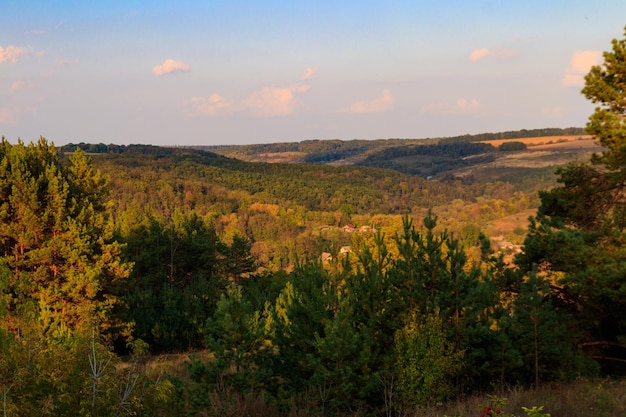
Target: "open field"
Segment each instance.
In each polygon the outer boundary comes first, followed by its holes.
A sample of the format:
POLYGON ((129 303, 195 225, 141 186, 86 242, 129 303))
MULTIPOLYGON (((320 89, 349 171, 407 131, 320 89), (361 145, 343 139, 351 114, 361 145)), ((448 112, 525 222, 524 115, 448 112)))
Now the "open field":
POLYGON ((529 146, 535 147, 540 145, 559 144, 581 141, 582 142, 589 142, 593 143, 593 138, 589 135, 574 135, 570 136, 549 136, 526 138, 512 139, 496 140, 484 141, 481 143, 487 143, 492 145, 496 147, 506 142, 522 142, 529 146))
POLYGON ((255 159, 254 157, 245 159, 249 162, 256 162, 279 163, 298 163, 302 161, 307 154, 303 152, 269 152, 267 153, 259 154, 255 159))
MULTIPOLYGON (((527 150, 508 152, 498 152, 495 160, 488 162, 474 165, 455 171, 455 176, 460 177, 464 177, 471 174, 474 175, 480 172, 489 172, 489 176, 497 173, 493 171, 502 171, 508 169, 528 168, 535 169, 560 166, 575 160, 587 160, 593 153, 602 152, 602 147, 598 146, 590 136, 582 139, 558 140, 563 138, 557 137, 560 139, 553 139, 553 143, 546 143, 544 138, 531 138, 527 139, 529 143, 533 143, 533 146, 529 146, 527 150)), ((503 142, 501 141, 484 142, 494 144, 503 142)))

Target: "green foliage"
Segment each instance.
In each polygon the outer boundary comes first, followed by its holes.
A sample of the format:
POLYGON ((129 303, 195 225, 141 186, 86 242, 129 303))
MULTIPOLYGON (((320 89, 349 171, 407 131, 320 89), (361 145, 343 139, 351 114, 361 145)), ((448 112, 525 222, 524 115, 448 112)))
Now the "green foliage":
POLYGON ((275 371, 277 376, 285 380, 284 388, 298 393, 310 388, 319 393, 319 400, 323 407, 330 407, 335 410, 348 408, 364 400, 371 385, 368 381, 370 374, 367 364, 369 350, 367 348, 369 329, 361 328, 358 317, 352 317, 353 307, 343 295, 345 290, 340 287, 342 280, 340 276, 330 275, 318 264, 303 265, 293 273, 290 281, 276 301, 275 314, 275 333, 274 342, 280 354, 275 371))
POLYGON ((597 138, 598 142, 607 148, 607 151, 596 157, 593 162, 604 165, 608 169, 620 172, 622 179, 626 164, 626 150, 623 145, 626 141, 626 124, 624 120, 626 113, 625 95, 626 55, 626 28, 625 31, 625 39, 612 40, 612 50, 603 53, 604 63, 600 66, 593 66, 590 71, 585 77, 585 86, 582 91, 586 98, 598 106, 590 117, 586 127, 587 132, 597 138))
POLYGON ((587 129, 606 150, 592 158, 591 163, 573 163, 558 171, 560 186, 540 194, 541 205, 536 217, 532 219, 524 246, 524 252, 515 259, 523 272, 541 271, 550 284, 550 298, 560 321, 568 326, 567 333, 571 338, 571 343, 584 350, 587 356, 600 362, 606 372, 624 374, 625 370, 622 364, 626 357, 625 333, 626 279, 624 244, 626 240, 623 201, 626 172, 626 130, 623 119, 626 114, 624 83, 626 72, 626 39, 612 41, 613 51, 605 52, 603 65, 593 67, 585 79, 584 95, 598 106, 587 123, 587 129))
POLYGON ((123 238, 126 244, 124 256, 134 267, 125 300, 127 304, 127 318, 134 323, 133 337, 142 339, 150 345, 153 352, 164 351, 178 351, 204 347, 207 329, 205 323, 215 310, 215 304, 224 291, 229 280, 240 280, 255 270, 255 261, 251 255, 249 242, 240 235, 234 235, 232 245, 224 243, 209 222, 193 211, 184 214, 175 209, 171 220, 166 221, 148 213, 140 224, 123 226, 123 238))
MULTIPOLYGON (((542 212, 533 220, 518 274, 491 252, 488 239, 480 231, 477 211, 500 213, 534 204, 509 184, 476 185, 469 189, 416 178, 388 170, 312 165, 249 164, 204 151, 143 146, 78 146, 88 152, 109 152, 92 160, 80 149, 64 159, 43 139, 33 146, 2 141, 0 152, 0 296, 0 388, 8 415, 273 415, 302 413, 303 406, 320 415, 371 415, 403 411, 492 385, 563 378, 584 371, 574 344, 603 359, 620 352, 624 325, 622 213, 614 201, 617 172, 584 165, 560 171, 564 187, 542 195, 542 212), (370 221, 380 213, 426 213, 419 208, 442 204, 457 198, 447 224, 462 213, 475 222, 466 226, 458 218, 459 241, 430 211, 417 228, 407 215, 396 234, 373 233, 318 232, 317 225, 371 224, 393 233, 401 218, 370 221), (168 378, 146 366, 148 352, 180 352, 204 348, 177 377, 168 378), (268 256, 267 266, 297 265, 292 269, 257 273, 259 255, 268 256), (321 250, 330 250, 333 260, 323 264, 315 261, 321 250), (476 213, 463 206, 476 194, 476 213), (114 335, 116 352, 128 354, 123 360, 111 349, 114 335), (349 253, 341 254, 340 246, 352 245, 349 253), (401 397, 404 408, 391 403, 401 397)), ((392 141, 394 162, 407 168, 417 160, 436 172, 446 162, 491 149, 468 136, 436 145, 392 141)), ((327 160, 357 155, 370 146, 368 141, 321 143, 303 143, 311 157, 327 160)))
POLYGON ((494 159, 488 154, 494 150, 492 145, 481 143, 460 142, 431 144, 392 147, 383 149, 377 153, 371 154, 358 165, 393 169, 400 172, 425 177, 476 163, 480 160, 481 164, 494 159), (481 158, 466 159, 465 157, 482 155, 481 158))
POLYGON ((418 318, 413 316, 395 336, 396 366, 398 377, 398 391, 405 406, 430 405, 448 399, 455 391, 453 379, 462 367, 463 352, 457 350, 447 339, 441 318, 436 313, 418 318))
POLYGON ((522 142, 516 141, 512 141, 508 142, 504 142, 500 145, 498 146, 498 150, 501 151, 517 151, 526 150, 527 148, 526 144, 522 142))
POLYGON ((538 215, 549 215, 554 226, 559 227, 561 223, 567 226, 572 226, 579 229, 596 230, 602 227, 607 221, 606 215, 610 212, 615 200, 614 185, 604 178, 603 170, 587 164, 575 162, 557 170, 558 181, 562 186, 546 191, 540 191, 539 195, 542 203, 538 211, 538 215))
POLYGON ((552 296, 548 281, 533 270, 520 285, 520 292, 514 297, 511 315, 503 319, 503 325, 507 327, 507 331, 514 347, 521 360, 517 368, 512 367, 510 379, 516 378, 520 382, 526 384, 533 383, 537 388, 543 380, 572 380, 581 372, 576 359, 577 353, 567 332, 567 328, 562 317, 558 315, 553 304, 552 296))
POLYGON ((114 320, 113 313, 118 301, 120 281, 128 276, 130 266, 120 260, 121 245, 113 241, 113 229, 106 210, 108 202, 105 178, 92 168, 89 159, 80 151, 71 156, 68 167, 61 166, 56 150, 42 138, 37 144, 25 145, 21 142, 12 146, 3 138, 0 148, 0 241, 2 260, 10 271, 5 292, 10 314, 19 314, 22 305, 37 305, 37 313, 48 326, 73 330, 97 326, 119 332, 124 325, 114 320))
MULTIPOLYGON (((511 415, 503 411, 504 408, 507 402, 507 398, 500 397, 493 395, 487 395, 490 401, 489 405, 485 407, 481 406, 483 413, 479 416, 484 417, 510 417, 511 415)), ((531 408, 522 406, 521 409, 523 410, 527 417, 551 417, 551 414, 547 413, 542 413, 544 406, 534 406, 531 408)))
POLYGON ((542 406, 536 407, 538 406, 533 406, 532 408, 524 407, 522 407, 523 411, 525 412, 528 417, 551 417, 551 413, 544 413, 542 412, 544 407, 542 406))
POLYGON ((271 323, 269 304, 263 312, 254 310, 251 302, 243 298, 242 287, 232 283, 227 289, 226 293, 221 295, 214 314, 207 322, 207 346, 214 354, 214 360, 206 364, 207 372, 213 381, 217 381, 233 388, 238 392, 254 392, 262 389, 264 385, 271 383, 269 371, 265 365, 266 359, 272 355, 271 341, 268 329, 271 323))
POLYGON ((500 260, 485 253, 482 265, 468 265, 466 254, 458 239, 453 238, 447 231, 435 233, 437 218, 430 214, 423 221, 425 231, 421 234, 407 218, 404 223, 402 232, 395 237, 399 253, 388 273, 393 282, 397 282, 400 289, 398 300, 403 317, 413 313, 424 316, 437 312, 444 323, 448 339, 458 351, 464 351, 463 366, 455 376, 463 383, 458 389, 478 389, 485 381, 498 376, 502 366, 509 363, 511 358, 501 353, 510 351, 507 347, 511 341, 497 325, 499 319, 504 313, 498 281, 506 279, 502 270, 504 266, 500 260))
POLYGON ((60 339, 49 336, 40 321, 24 320, 20 324, 22 332, 18 338, 1 329, 0 334, 0 388, 3 394, 3 409, 7 415, 23 416, 44 415, 67 416, 109 416, 132 415, 144 416, 159 415, 168 409, 173 397, 173 387, 169 381, 150 374, 139 362, 139 358, 123 365, 119 359, 95 338, 91 338, 78 334, 60 339))

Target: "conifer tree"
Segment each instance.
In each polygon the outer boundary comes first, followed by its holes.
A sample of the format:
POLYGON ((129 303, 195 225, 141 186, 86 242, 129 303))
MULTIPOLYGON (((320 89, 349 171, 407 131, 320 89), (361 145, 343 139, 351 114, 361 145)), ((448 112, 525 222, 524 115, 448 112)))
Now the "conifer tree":
POLYGON ((5 291, 11 299, 8 305, 9 322, 26 305, 37 305, 37 316, 52 331, 63 332, 96 326, 103 330, 121 324, 115 322, 114 310, 119 300, 119 282, 128 276, 130 266, 120 261, 120 245, 113 241, 113 228, 108 216, 106 179, 93 169, 89 160, 79 149, 69 159, 69 164, 64 168, 55 147, 42 138, 35 144, 25 145, 22 141, 13 146, 3 138, 0 144, 0 245, 2 260, 11 272, 5 291))
POLYGON ((586 98, 598 105, 587 124, 586 129, 604 149, 602 153, 594 155, 589 163, 574 162, 557 171, 561 185, 551 190, 540 193, 541 205, 535 218, 531 219, 528 235, 524 243, 524 252, 515 258, 520 269, 528 274, 536 269, 545 274, 551 287, 553 303, 563 322, 570 323, 568 334, 576 337, 576 343, 588 356, 600 360, 607 370, 624 372, 623 362, 626 358, 626 252, 626 199, 626 32, 625 39, 612 40, 612 50, 603 54, 603 63, 592 68, 585 78, 585 86, 582 91, 586 98))
POLYGON ((520 285, 520 291, 513 303, 510 316, 510 324, 507 331, 520 358, 518 369, 513 368, 511 373, 516 377, 517 382, 530 383, 539 388, 541 381, 563 378, 572 378, 579 371, 573 358, 574 345, 566 333, 566 324, 559 317, 552 304, 549 282, 534 270, 527 277, 520 285))

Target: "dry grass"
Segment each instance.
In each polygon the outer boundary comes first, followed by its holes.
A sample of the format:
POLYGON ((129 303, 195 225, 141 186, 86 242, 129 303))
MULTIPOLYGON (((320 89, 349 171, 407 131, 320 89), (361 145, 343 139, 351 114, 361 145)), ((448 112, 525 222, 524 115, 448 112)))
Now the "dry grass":
MULTIPOLYGON (((503 411, 512 416, 525 416, 522 407, 544 406, 544 413, 550 413, 552 417, 626 417, 626 381, 605 379, 592 381, 584 380, 579 380, 569 384, 553 384, 543 386, 539 389, 526 389, 514 388, 495 394, 498 398, 507 398, 503 411)), ((478 417, 484 407, 490 405, 487 395, 468 398, 462 401, 455 402, 428 409, 418 410, 414 413, 405 416, 436 417, 478 417)))
POLYGON ((492 145, 496 147, 506 142, 522 142, 529 146, 534 146, 550 144, 565 143, 570 143, 576 141, 582 141, 580 142, 588 141, 593 142, 592 136, 588 135, 573 135, 571 136, 550 136, 527 138, 505 139, 501 140, 497 140, 483 141, 483 143, 487 143, 492 145))
MULTIPOLYGON (((522 407, 543 407, 543 413, 548 413, 553 417, 626 417, 626 381, 609 379, 595 380, 582 379, 571 383, 547 384, 538 389, 510 388, 500 392, 494 391, 492 398, 504 399, 505 403, 501 408, 503 413, 510 417, 527 417, 522 407)), ((332 413, 320 406, 313 393, 290 401, 289 411, 279 412, 275 404, 266 402, 262 392, 242 394, 226 388, 206 393, 210 406, 198 411, 200 416, 264 417, 269 416, 298 417, 330 416, 343 417, 362 417, 366 415, 357 410, 347 413, 332 413)), ((427 408, 423 407, 409 410, 385 410, 382 415, 390 417, 480 417, 485 407, 494 405, 488 395, 476 395, 427 408)))
MULTIPOLYGON (((557 137, 552 137, 552 143, 543 142, 550 137, 524 139, 519 141, 533 143, 527 150, 510 152, 494 152, 496 159, 490 162, 464 167, 455 171, 454 175, 458 177, 465 177, 471 175, 481 181, 488 181, 496 179, 501 175, 513 170, 538 169, 563 165, 576 160, 587 160, 594 153, 602 152, 602 148, 590 137, 580 140, 577 135, 575 139, 567 140, 557 137)), ((485 142, 495 146, 503 140, 485 142)))
POLYGON ((241 154, 236 152, 226 152, 222 154, 228 157, 238 158, 238 159, 249 162, 283 163, 302 163, 307 154, 304 152, 274 152, 262 153, 254 155, 241 154))

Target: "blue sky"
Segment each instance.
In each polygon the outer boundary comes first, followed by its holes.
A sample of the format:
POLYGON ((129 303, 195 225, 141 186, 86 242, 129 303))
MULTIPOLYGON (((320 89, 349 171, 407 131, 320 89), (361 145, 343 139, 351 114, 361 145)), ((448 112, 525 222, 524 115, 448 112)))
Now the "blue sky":
POLYGON ((611 39, 623 37, 626 20, 626 0, 525 0, 454 1, 450 0, 330 1, 131 1, 63 1, 3 0, 0 9, 0 134, 9 140, 31 141, 43 136, 59 145, 71 142, 172 145, 213 145, 265 143, 323 139, 427 138, 534 128, 583 126, 594 107, 580 93, 582 78, 591 65, 601 63, 601 52, 611 49, 611 39))

